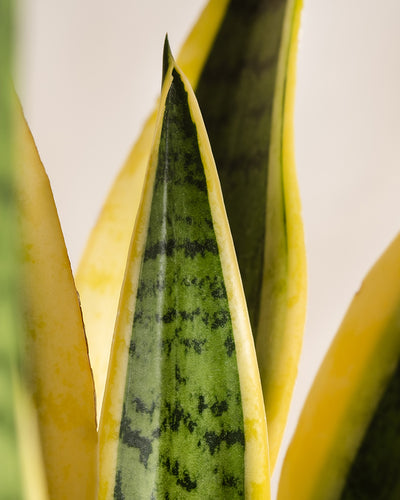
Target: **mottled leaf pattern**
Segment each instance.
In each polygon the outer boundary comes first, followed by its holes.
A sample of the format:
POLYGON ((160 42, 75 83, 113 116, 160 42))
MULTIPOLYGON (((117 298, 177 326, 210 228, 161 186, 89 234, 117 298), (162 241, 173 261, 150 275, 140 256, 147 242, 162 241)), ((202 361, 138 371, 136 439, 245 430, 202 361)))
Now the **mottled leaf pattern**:
POLYGON ((189 110, 186 91, 178 73, 174 69, 172 82, 166 99, 148 230, 138 283, 122 415, 114 496, 118 499, 145 498, 242 498, 244 494, 244 431, 239 380, 231 318, 208 196, 206 179, 199 150, 197 132, 189 110))

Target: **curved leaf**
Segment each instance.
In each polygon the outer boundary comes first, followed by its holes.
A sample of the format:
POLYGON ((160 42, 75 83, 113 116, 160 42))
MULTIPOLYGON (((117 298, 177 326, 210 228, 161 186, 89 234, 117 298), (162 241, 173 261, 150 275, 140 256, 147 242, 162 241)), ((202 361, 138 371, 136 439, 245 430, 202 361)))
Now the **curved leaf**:
POLYGON ((319 370, 305 404, 284 462, 279 489, 279 499, 346 498, 397 498, 399 493, 399 459, 400 455, 399 436, 400 408, 399 394, 400 324, 400 235, 398 235, 367 275, 360 289, 355 296, 344 318, 337 334, 319 370))
POLYGON ((94 499, 97 491, 97 437, 94 388, 79 302, 64 241, 49 182, 41 162, 30 131, 26 123, 20 106, 15 106, 16 134, 16 162, 19 234, 21 251, 20 264, 21 285, 19 295, 24 307, 23 319, 26 331, 26 367, 30 380, 30 385, 37 410, 39 426, 50 497, 54 499, 94 499))

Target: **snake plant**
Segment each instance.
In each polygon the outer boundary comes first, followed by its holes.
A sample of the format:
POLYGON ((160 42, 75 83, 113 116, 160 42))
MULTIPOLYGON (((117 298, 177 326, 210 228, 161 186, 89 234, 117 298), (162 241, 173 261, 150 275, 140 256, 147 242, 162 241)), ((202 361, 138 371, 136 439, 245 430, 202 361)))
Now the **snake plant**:
MULTIPOLYGON (((110 191, 74 279, 49 182, 9 77, 12 69, 12 1, 0 0, 0 389, 0 499, 186 499, 225 498, 270 499, 270 483, 285 428, 300 355, 306 303, 306 265, 300 201, 295 172, 293 126, 297 46, 302 0, 209 0, 175 61, 165 43, 160 98, 110 191)), ((398 237, 370 272, 348 312, 312 388, 284 462, 278 496, 282 499, 397 498, 399 494, 399 301, 399 241, 398 237)))

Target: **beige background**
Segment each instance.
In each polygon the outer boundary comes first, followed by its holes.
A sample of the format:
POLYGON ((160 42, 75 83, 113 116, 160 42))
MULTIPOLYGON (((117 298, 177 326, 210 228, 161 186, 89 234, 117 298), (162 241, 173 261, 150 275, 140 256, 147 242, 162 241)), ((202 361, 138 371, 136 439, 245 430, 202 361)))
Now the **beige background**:
MULTIPOLYGON (((309 265, 309 307, 302 360, 285 443, 286 447, 313 376, 346 309, 367 270, 400 228, 400 31, 398 27, 400 4, 397 0, 305 0, 298 68, 296 119, 297 166, 302 197, 309 265)), ((19 0, 18 53, 16 76, 17 86, 30 124, 52 184, 72 264, 76 268, 83 246, 111 182, 127 154, 157 96, 160 86, 161 54, 164 36, 167 31, 175 53, 203 5, 203 0, 136 1, 74 0, 19 0)), ((273 478, 275 490, 280 469, 273 478)))

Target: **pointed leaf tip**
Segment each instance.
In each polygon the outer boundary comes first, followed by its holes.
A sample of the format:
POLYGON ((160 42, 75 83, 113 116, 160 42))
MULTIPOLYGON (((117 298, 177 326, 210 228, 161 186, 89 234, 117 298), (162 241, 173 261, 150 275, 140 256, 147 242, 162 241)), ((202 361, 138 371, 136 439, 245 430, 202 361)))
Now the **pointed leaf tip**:
POLYGON ((171 64, 174 64, 174 59, 171 50, 168 38, 168 34, 166 34, 164 43, 163 58, 162 80, 162 84, 164 83, 165 77, 171 64))

